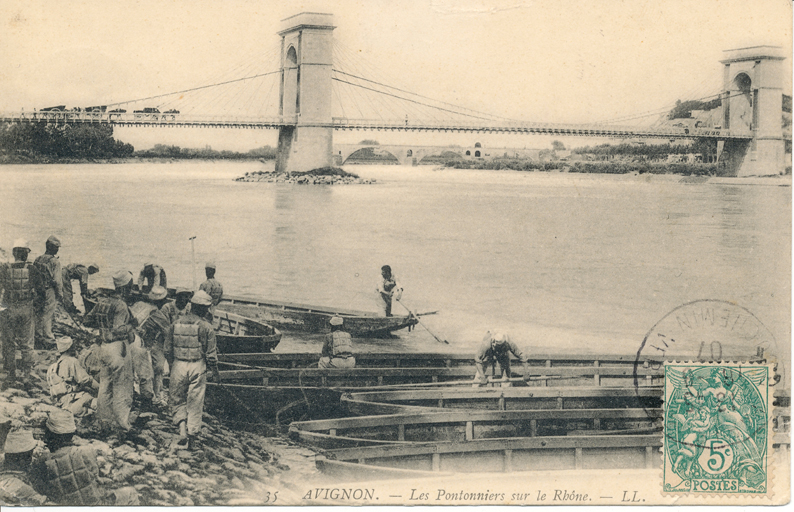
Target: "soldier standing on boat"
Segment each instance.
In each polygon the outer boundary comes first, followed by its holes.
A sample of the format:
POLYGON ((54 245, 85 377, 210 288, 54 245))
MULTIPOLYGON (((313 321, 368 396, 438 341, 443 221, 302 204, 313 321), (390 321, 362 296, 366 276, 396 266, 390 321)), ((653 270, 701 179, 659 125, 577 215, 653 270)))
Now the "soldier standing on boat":
POLYGON ((79 280, 81 298, 84 299, 91 296, 88 286, 88 277, 99 272, 99 267, 95 264, 91 264, 87 267, 76 263, 72 263, 63 268, 62 274, 63 278, 63 305, 69 315, 80 314, 73 301, 74 294, 72 286, 72 280, 79 280))
POLYGON ((134 380, 132 351, 127 348, 135 339, 134 329, 138 323, 124 299, 130 295, 133 277, 129 271, 118 271, 113 277, 115 291, 113 295, 101 298, 97 304, 86 316, 84 322, 86 326, 100 328, 101 344, 97 358, 100 366, 100 382, 97 411, 98 419, 107 426, 117 426, 121 431, 122 436, 129 434, 132 428, 128 418, 132 409, 134 380))
POLYGON ((37 293, 35 301, 36 305, 36 327, 34 347, 38 349, 48 349, 53 347, 55 343, 55 338, 52 332, 52 324, 58 302, 62 301, 63 295, 63 282, 61 264, 57 256, 61 243, 57 237, 50 235, 45 244, 45 253, 37 258, 33 263, 34 277, 34 283, 37 293))
MULTIPOLYGON (((493 366, 498 362, 501 373, 501 377, 503 380, 511 378, 511 368, 510 357, 511 353, 517 357, 522 364, 526 366, 527 360, 523 353, 516 344, 512 342, 507 334, 499 332, 489 332, 484 337, 483 342, 475 356, 475 364, 477 372, 475 376, 475 385, 480 384, 486 384, 488 381, 484 371, 488 365, 493 366)), ((524 379, 528 380, 529 376, 528 372, 524 370, 524 379)))
POLYGON ((356 361, 352 351, 352 340, 351 335, 343 330, 343 319, 338 316, 334 316, 329 320, 331 332, 325 335, 320 359, 318 363, 318 368, 351 368, 355 367, 356 361))
POLYGON ((223 288, 220 282, 215 279, 216 265, 214 262, 207 262, 205 265, 205 273, 207 280, 200 285, 199 289, 209 294, 212 299, 212 304, 211 311, 214 311, 215 308, 219 303, 223 295, 223 288))
POLYGON ((145 263, 139 274, 138 281, 138 288, 141 293, 149 293, 154 286, 161 286, 167 289, 167 280, 165 271, 162 267, 150 261, 145 263))
POLYGON ((14 242, 13 252, 14 263, 0 265, 0 302, 6 309, 0 309, 0 332, 2 332, 2 351, 5 370, 7 374, 7 380, 6 384, 10 384, 16 380, 16 349, 21 352, 20 370, 27 372, 33 364, 33 351, 34 313, 33 306, 34 292, 31 273, 31 266, 27 259, 30 249, 27 242, 21 239, 14 242))
POLYGON ((211 298, 205 291, 198 291, 192 296, 190 313, 181 317, 170 327, 165 336, 164 347, 165 356, 171 368, 169 388, 171 404, 173 408, 173 421, 179 428, 179 439, 176 445, 190 449, 195 447, 196 437, 201 431, 206 385, 206 373, 208 368, 212 371, 215 381, 220 383, 215 332, 211 324, 205 320, 211 303, 211 298))
POLYGON ((392 273, 392 268, 388 265, 384 265, 381 269, 382 280, 379 284, 377 289, 383 302, 383 306, 386 317, 392 317, 392 310, 393 300, 400 300, 403 290, 397 282, 396 278, 392 273))

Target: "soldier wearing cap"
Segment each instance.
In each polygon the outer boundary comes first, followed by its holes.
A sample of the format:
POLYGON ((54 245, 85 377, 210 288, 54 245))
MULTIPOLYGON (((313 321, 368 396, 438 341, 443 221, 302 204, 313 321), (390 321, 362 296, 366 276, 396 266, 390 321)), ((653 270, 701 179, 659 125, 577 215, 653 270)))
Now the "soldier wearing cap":
POLYGON ((37 258, 33 264, 34 275, 36 320, 35 345, 36 349, 51 349, 55 343, 55 338, 52 332, 52 324, 57 305, 63 298, 63 281, 61 263, 57 256, 61 243, 57 237, 50 235, 45 244, 45 253, 37 258))
POLYGON ((148 294, 154 286, 161 286, 167 289, 167 279, 166 274, 163 268, 152 261, 147 261, 139 274, 138 281, 138 288, 140 292, 148 294))
POLYGON ((210 295, 212 299, 212 311, 218 305, 222 298, 223 294, 223 288, 220 282, 215 279, 216 266, 214 262, 210 261, 205 263, 205 273, 207 280, 200 285, 199 289, 210 295))
POLYGON ((76 356, 76 350, 72 338, 66 337, 59 339, 56 343, 60 355, 57 361, 48 368, 47 375, 47 381, 50 388, 50 395, 59 407, 78 417, 84 416, 96 410, 97 401, 93 396, 99 388, 99 383, 90 376, 82 366, 76 356))
POLYGON ((18 430, 8 434, 4 447, 5 454, 3 467, 0 471, 0 505, 33 506, 43 505, 47 502, 47 498, 36 491, 32 485, 33 479, 29 475, 33 451, 37 445, 30 430, 18 430))
POLYGON ((215 332, 211 324, 204 319, 211 305, 211 298, 205 291, 197 291, 191 299, 191 312, 179 318, 166 332, 164 344, 164 352, 171 368, 170 377, 170 400, 173 410, 173 423, 179 426, 180 438, 177 445, 194 448, 195 440, 201 429, 206 383, 206 371, 210 368, 216 381, 220 382, 217 357, 215 332))
POLYGON ((338 316, 333 316, 329 322, 331 332, 325 335, 320 359, 318 363, 318 368, 351 368, 355 367, 356 361, 352 351, 352 340, 351 335, 343 330, 343 319, 338 316))
POLYGON ((175 298, 174 302, 168 302, 160 309, 168 319, 170 324, 174 323, 179 317, 185 315, 190 312, 190 300, 193 295, 193 291, 182 287, 178 287, 175 292, 175 298))
POLYGON ((2 347, 4 368, 7 373, 7 385, 16 380, 16 349, 21 352, 21 370, 27 371, 33 365, 34 329, 33 310, 34 291, 31 272, 31 266, 27 259, 30 249, 27 242, 21 239, 14 242, 12 251, 15 262, 0 266, 0 303, 7 309, 0 311, 0 330, 3 342, 2 347))
POLYGON ((73 506, 103 505, 104 492, 99 488, 98 481, 99 471, 96 451, 89 446, 72 446, 72 439, 76 430, 75 419, 71 412, 61 409, 51 411, 45 426, 44 442, 49 452, 31 468, 34 487, 47 496, 54 504, 73 506))
POLYGON ((69 314, 80 314, 73 302, 74 294, 72 286, 72 280, 79 280, 81 298, 84 299, 90 296, 88 285, 88 277, 99 272, 99 267, 95 264, 91 264, 87 267, 81 264, 72 263, 65 266, 62 271, 63 287, 63 303, 64 307, 69 314))
POLYGON ((141 336, 144 348, 149 352, 153 374, 153 404, 164 407, 167 403, 163 389, 163 379, 165 367, 165 359, 163 347, 165 332, 170 326, 172 322, 163 311, 170 302, 167 297, 167 290, 160 286, 154 286, 147 297, 156 307, 142 323, 137 332, 141 336))
POLYGON ((138 323, 124 300, 129 295, 132 285, 132 274, 127 271, 118 271, 113 277, 115 293, 110 296, 101 298, 97 304, 86 316, 84 322, 86 326, 99 328, 101 344, 97 358, 100 366, 100 383, 97 408, 97 416, 103 424, 118 428, 125 434, 131 430, 129 419, 133 398, 133 357, 127 345, 135 341, 134 329, 138 323))
MULTIPOLYGON (((497 331, 491 332, 487 332, 479 349, 475 356, 476 375, 475 376, 475 385, 487 383, 487 378, 485 374, 485 368, 490 365, 493 366, 498 362, 503 380, 511 378, 510 354, 512 353, 524 365, 526 365, 527 359, 515 343, 512 342, 507 334, 497 331)), ((528 380, 529 375, 525 368, 524 374, 525 380, 528 380)))

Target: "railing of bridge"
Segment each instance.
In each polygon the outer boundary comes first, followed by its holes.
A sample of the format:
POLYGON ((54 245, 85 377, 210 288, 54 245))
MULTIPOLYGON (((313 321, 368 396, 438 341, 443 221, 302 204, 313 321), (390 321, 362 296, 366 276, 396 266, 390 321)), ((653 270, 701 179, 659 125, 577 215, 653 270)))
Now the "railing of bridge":
POLYGON ((31 122, 89 124, 110 124, 122 126, 189 126, 253 128, 279 128, 285 126, 317 126, 340 130, 430 131, 564 135, 595 137, 693 138, 740 139, 749 139, 753 136, 752 132, 738 132, 720 128, 654 127, 620 126, 600 124, 573 124, 506 122, 483 123, 395 120, 335 118, 329 123, 320 121, 315 122, 296 116, 208 116, 163 112, 129 112, 59 110, 55 111, 7 112, 0 113, 0 122, 31 122))
POLYGON ((490 124, 458 122, 454 123, 446 123, 404 120, 394 121, 375 119, 362 119, 334 118, 333 125, 336 129, 365 130, 441 131, 519 133, 562 135, 646 137, 663 138, 697 138, 702 137, 746 139, 752 138, 752 132, 733 132, 727 129, 704 127, 695 128, 679 127, 653 127, 621 126, 601 124, 569 124, 547 123, 503 122, 490 124))
POLYGON ((295 125, 297 121, 297 116, 229 116, 187 115, 178 113, 140 112, 101 112, 68 110, 64 111, 8 112, 0 112, 0 120, 7 122, 33 122, 81 124, 145 125, 170 126, 217 126, 267 128, 277 128, 283 126, 295 125))

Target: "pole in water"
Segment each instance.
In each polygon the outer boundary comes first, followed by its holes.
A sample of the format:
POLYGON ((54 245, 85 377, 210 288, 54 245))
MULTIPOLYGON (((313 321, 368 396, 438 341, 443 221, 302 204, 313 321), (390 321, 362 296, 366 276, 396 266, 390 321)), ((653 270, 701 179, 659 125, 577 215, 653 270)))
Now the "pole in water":
POLYGON ((192 270, 193 290, 196 291, 197 289, 196 266, 195 251, 194 240, 196 239, 196 235, 189 238, 191 243, 192 265, 192 270))

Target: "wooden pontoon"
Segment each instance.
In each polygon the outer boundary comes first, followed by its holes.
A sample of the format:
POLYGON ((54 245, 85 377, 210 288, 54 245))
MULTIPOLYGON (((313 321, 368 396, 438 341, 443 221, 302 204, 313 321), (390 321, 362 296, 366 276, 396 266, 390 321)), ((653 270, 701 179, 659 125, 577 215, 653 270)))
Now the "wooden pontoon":
POLYGON ((464 411, 424 412, 295 422, 290 425, 290 436, 294 439, 322 449, 331 449, 386 444, 406 444, 428 442, 469 442, 481 439, 571 435, 610 435, 650 433, 661 432, 662 408, 648 409, 562 409, 503 411, 464 411))
POLYGON ((662 439, 660 435, 617 435, 588 437, 566 436, 526 437, 511 439, 486 439, 460 443, 455 442, 437 443, 391 444, 329 450, 316 458, 316 465, 322 472, 342 481, 406 478, 418 478, 465 473, 497 473, 581 469, 615 469, 660 468, 662 439))
POLYGON ((271 352, 280 342, 282 335, 279 330, 269 325, 233 313, 222 311, 216 311, 213 315, 213 326, 216 332, 217 349, 219 353, 260 353, 271 352))

